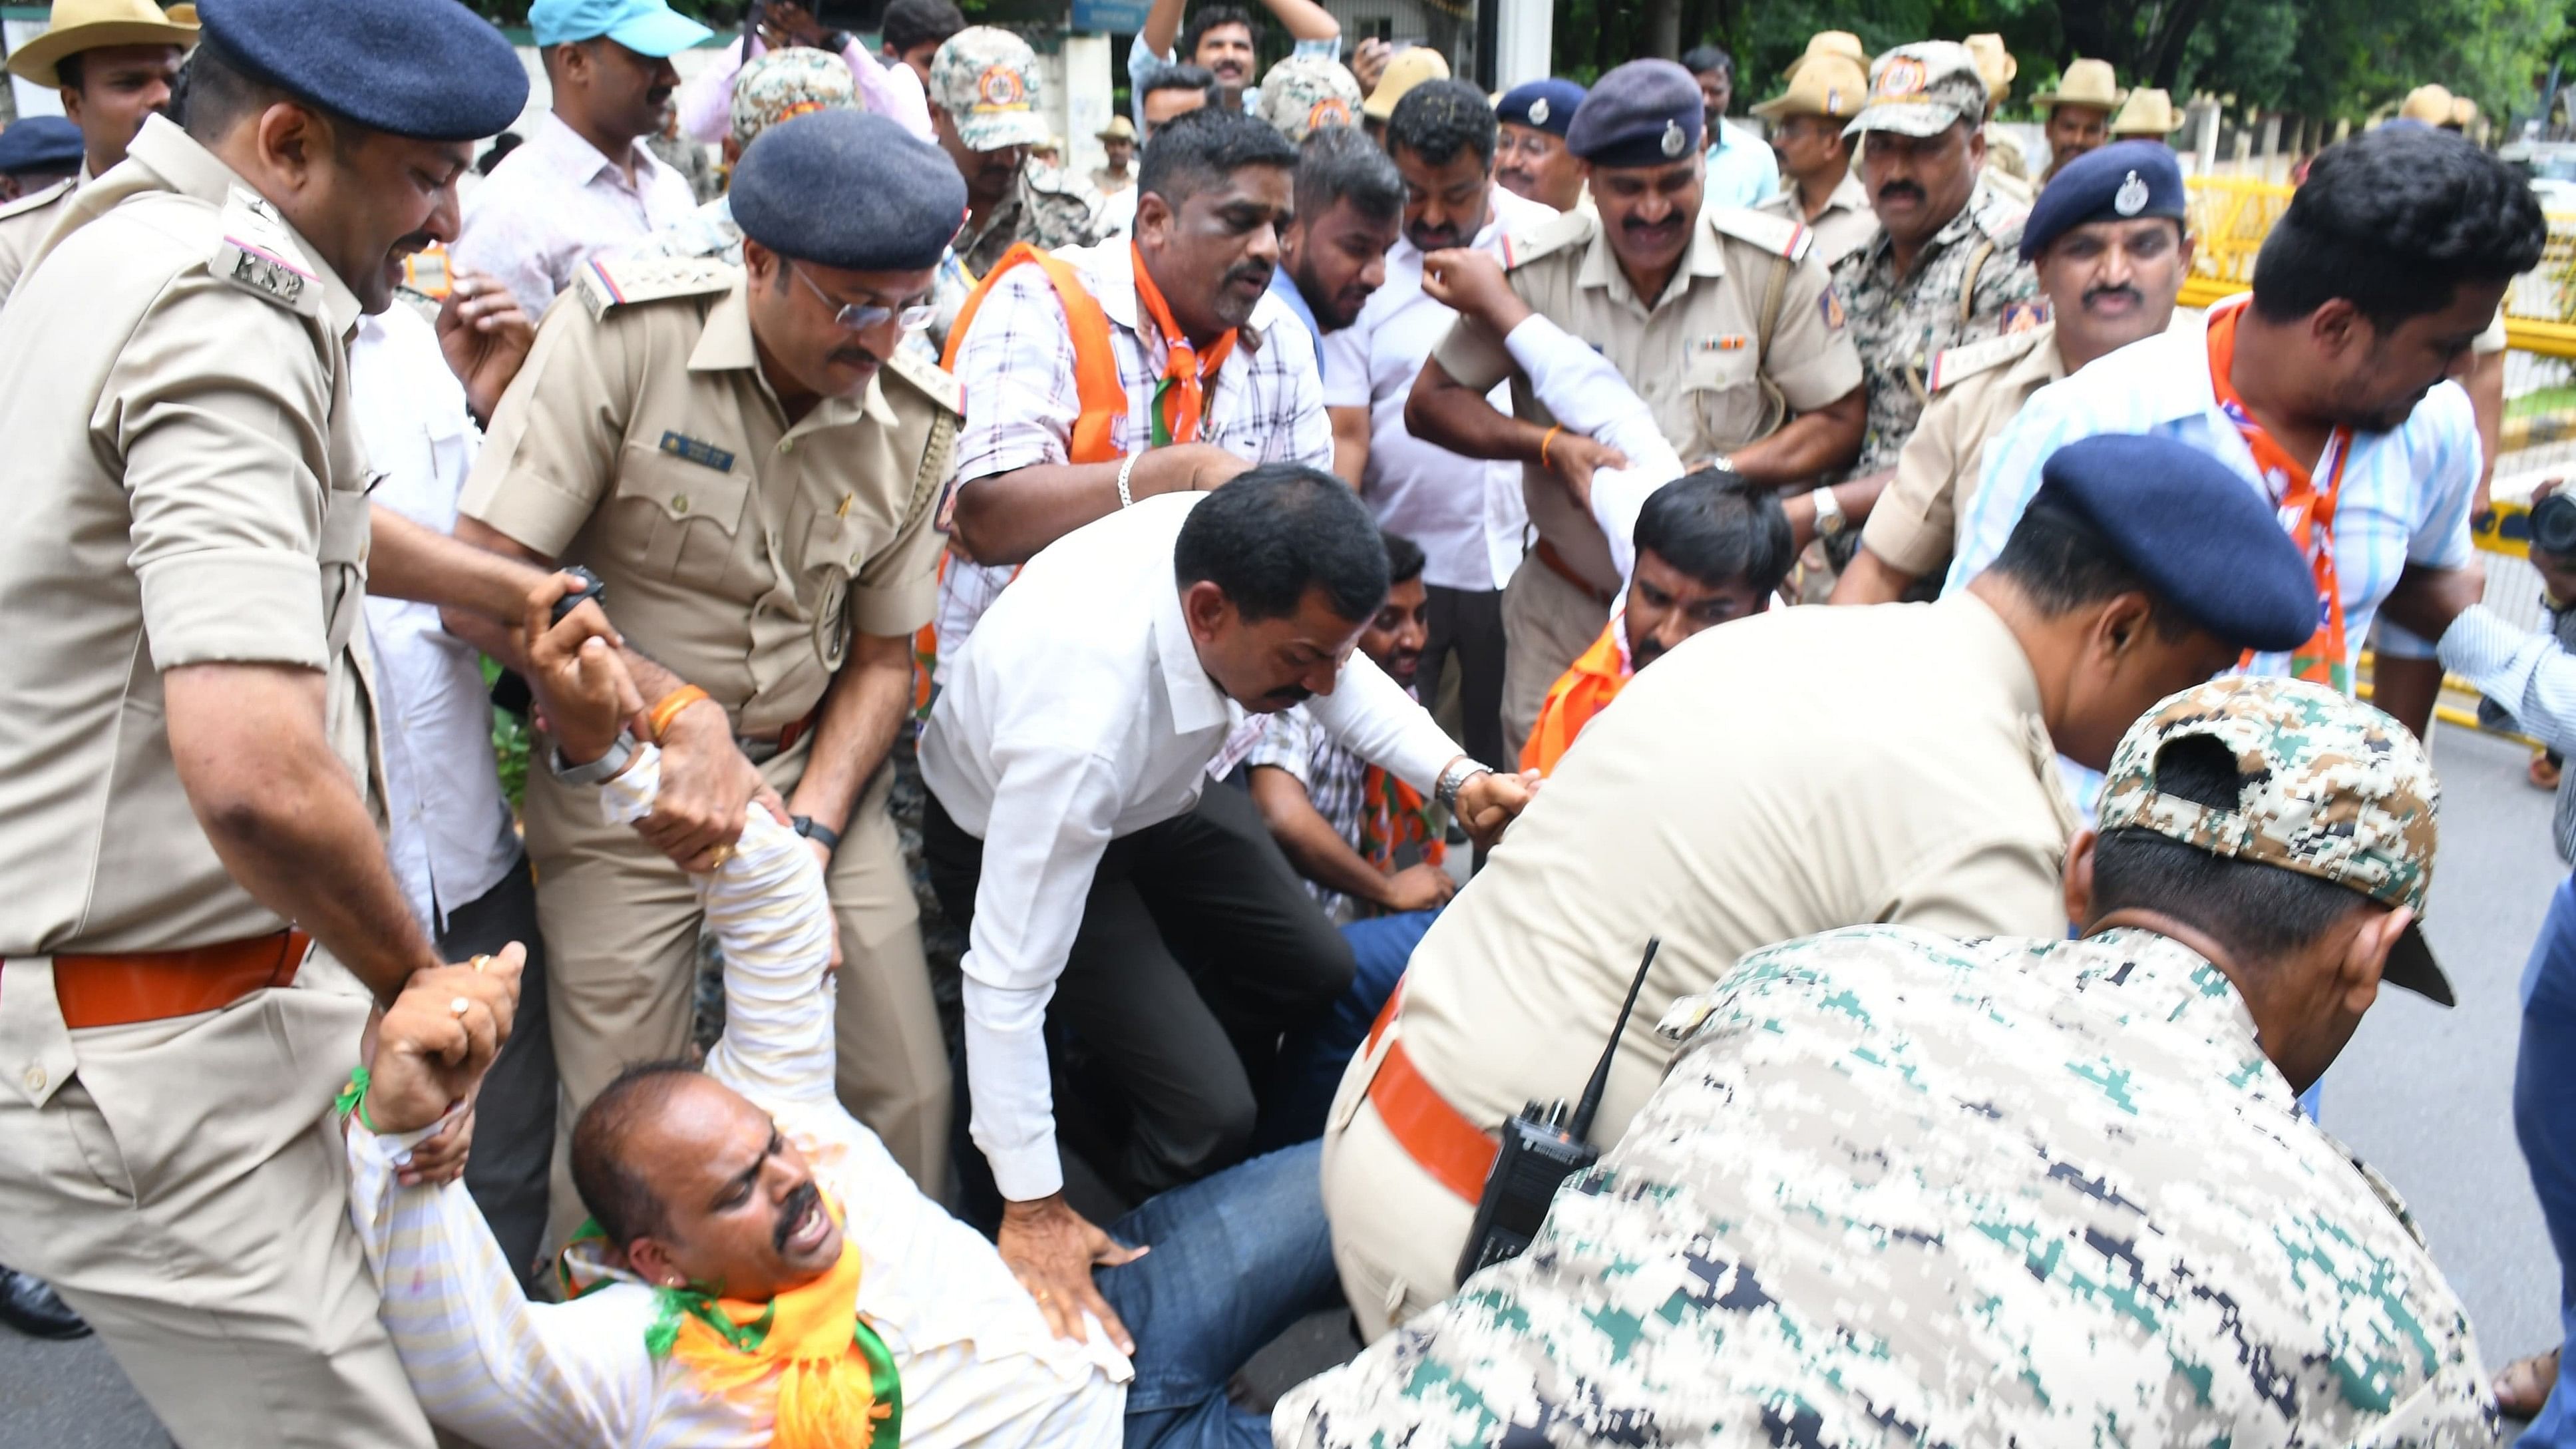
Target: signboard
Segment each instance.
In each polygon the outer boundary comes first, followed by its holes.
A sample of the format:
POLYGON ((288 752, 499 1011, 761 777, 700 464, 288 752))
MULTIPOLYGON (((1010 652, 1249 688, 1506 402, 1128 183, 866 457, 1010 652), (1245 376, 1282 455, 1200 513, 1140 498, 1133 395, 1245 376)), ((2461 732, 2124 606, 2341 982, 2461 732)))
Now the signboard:
POLYGON ((1077 32, 1100 33, 1140 31, 1144 26, 1149 8, 1148 0, 1072 0, 1072 29, 1077 32))

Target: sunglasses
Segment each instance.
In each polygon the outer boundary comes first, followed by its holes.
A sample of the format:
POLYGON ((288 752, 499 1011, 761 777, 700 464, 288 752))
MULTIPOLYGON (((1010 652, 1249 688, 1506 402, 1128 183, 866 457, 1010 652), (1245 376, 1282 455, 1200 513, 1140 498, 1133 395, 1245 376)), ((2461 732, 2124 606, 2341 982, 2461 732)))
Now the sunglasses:
POLYGON ((895 320, 903 332, 912 333, 926 329, 936 316, 936 306, 928 301, 896 307, 874 304, 842 303, 828 294, 791 261, 786 267, 820 300, 836 310, 834 321, 843 329, 853 332, 862 332, 880 326, 889 319, 895 320))

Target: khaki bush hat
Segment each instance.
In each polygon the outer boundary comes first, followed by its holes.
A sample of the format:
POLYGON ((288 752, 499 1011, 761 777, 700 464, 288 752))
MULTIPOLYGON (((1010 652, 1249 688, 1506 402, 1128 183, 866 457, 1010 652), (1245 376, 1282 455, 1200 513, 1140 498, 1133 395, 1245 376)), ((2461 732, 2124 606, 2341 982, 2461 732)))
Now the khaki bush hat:
POLYGON ((1805 60, 1822 55, 1839 55, 1851 60, 1866 72, 1871 64, 1871 58, 1856 35, 1845 31, 1825 31, 1812 35, 1804 52, 1782 72, 1783 82, 1793 81, 1805 60))
POLYGON ((1996 33, 1981 33, 1967 36, 1963 42, 1975 57, 1980 72, 1987 84, 1992 102, 2001 103, 2018 73, 2018 63, 2006 46, 2002 36, 1996 33))
POLYGON ((1783 95, 1751 106, 1749 113, 1770 121, 1793 116, 1820 116, 1847 121, 1858 114, 1868 95, 1868 80, 1859 64, 1839 53, 1804 58, 1783 95))
POLYGON ((55 65, 61 58, 86 50, 125 45, 173 45, 192 48, 199 36, 191 5, 187 22, 177 22, 150 0, 54 0, 47 30, 18 48, 7 58, 7 71, 33 84, 51 88, 61 84, 55 65))
POLYGON ((2117 87, 2115 71, 2110 63, 2102 60, 2078 58, 2068 64, 2056 89, 2034 96, 2033 103, 2044 110, 2063 105, 2088 107, 2109 112, 2117 110, 2128 93, 2117 87))
POLYGON ((2161 88, 2142 88, 2132 92, 2110 123, 2109 130, 2112 137, 2166 137, 2179 130, 2184 123, 2182 115, 2173 108, 2169 93, 2161 88))
POLYGON ((2408 94, 2399 109, 2398 117, 2437 127, 2451 123, 2455 97, 2444 87, 2437 84, 2425 84, 2417 87, 2408 94))
POLYGON ((1446 60, 1438 51, 1427 46, 1416 46, 1397 53, 1387 62, 1376 88, 1367 97, 1361 109, 1366 117, 1382 122, 1390 117, 1394 108, 1406 93, 1428 80, 1449 79, 1452 73, 1446 60))

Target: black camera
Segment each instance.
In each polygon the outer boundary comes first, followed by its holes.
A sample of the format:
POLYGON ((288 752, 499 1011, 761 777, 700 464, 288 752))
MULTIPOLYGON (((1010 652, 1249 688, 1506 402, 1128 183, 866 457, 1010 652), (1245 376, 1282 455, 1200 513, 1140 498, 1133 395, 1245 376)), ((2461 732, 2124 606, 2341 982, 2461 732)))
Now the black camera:
POLYGON ((2554 492, 2533 504, 2529 516, 2530 544, 2563 559, 2576 559, 2576 499, 2563 492, 2554 492))

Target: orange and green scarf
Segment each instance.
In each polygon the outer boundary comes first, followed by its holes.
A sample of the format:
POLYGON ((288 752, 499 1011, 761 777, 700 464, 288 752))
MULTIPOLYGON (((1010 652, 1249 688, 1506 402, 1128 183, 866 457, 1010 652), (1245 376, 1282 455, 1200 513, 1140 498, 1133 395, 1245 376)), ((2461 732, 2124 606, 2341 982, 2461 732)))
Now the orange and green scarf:
MULTIPOLYGON (((2300 465, 2245 407, 2231 380, 2238 323, 2246 308, 2239 306, 2214 310, 2208 318, 2207 341, 2215 401, 2237 429, 2274 493, 2277 511, 2291 539, 2310 563, 2319 601, 2319 625, 2310 640, 2290 654, 2291 677, 2324 684, 2350 697, 2355 691, 2336 558, 2335 520, 2344 470, 2354 439, 2350 429, 2334 428, 2313 469, 2300 465), (2326 475, 2322 487, 2314 479, 2318 471, 2326 475)), ((2251 667, 2256 652, 2247 650, 2238 667, 2251 667)))
POLYGON ((1131 239, 1131 257, 1136 293, 1142 308, 1159 333, 1168 351, 1162 380, 1158 381, 1150 410, 1151 445, 1158 447, 1198 441, 1205 405, 1206 380, 1216 376, 1236 343, 1238 330, 1229 328, 1210 346, 1203 360, 1181 330, 1168 304, 1148 272, 1143 256, 1131 239))

